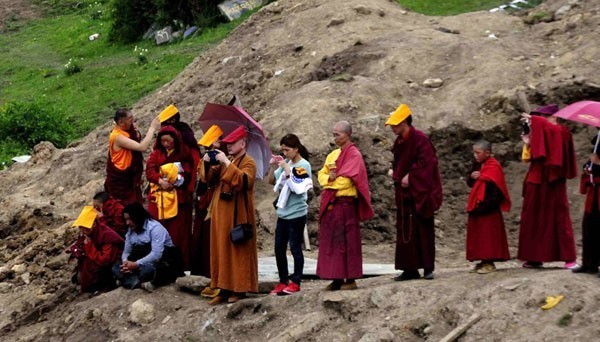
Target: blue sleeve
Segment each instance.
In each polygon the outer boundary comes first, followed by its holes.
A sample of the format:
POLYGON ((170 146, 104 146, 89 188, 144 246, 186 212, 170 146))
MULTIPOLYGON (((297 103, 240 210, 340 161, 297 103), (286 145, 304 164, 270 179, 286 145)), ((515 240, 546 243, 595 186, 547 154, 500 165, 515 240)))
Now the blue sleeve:
POLYGON ((312 172, 310 163, 304 159, 303 159, 301 163, 301 166, 305 168, 307 171, 310 177, 312 177, 312 172))
POLYGON ((124 249, 123 251, 121 260, 124 261, 126 261, 131 251, 131 234, 129 230, 128 230, 127 234, 126 232, 124 249))
POLYGON ((147 222, 150 235, 151 247, 151 252, 147 255, 141 259, 137 261, 138 266, 141 265, 145 265, 157 262, 161 259, 164 249, 165 242, 167 234, 168 234, 166 230, 158 221, 148 220, 147 222), (149 226, 152 225, 152 227, 149 226))
POLYGON ((274 172, 274 178, 276 183, 277 181, 278 180, 280 176, 283 171, 283 168, 282 167, 278 167, 274 172))

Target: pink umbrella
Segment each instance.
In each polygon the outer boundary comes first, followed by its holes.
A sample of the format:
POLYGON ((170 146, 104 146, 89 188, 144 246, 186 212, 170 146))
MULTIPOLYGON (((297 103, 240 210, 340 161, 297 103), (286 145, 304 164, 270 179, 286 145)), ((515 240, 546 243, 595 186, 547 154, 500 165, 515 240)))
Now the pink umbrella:
MULTIPOLYGON (((580 101, 567 106, 553 115, 571 121, 582 123, 600 128, 600 102, 590 101, 580 101)), ((600 131, 599 129, 593 153, 598 153, 598 147, 600 140, 600 131)), ((591 164, 590 166, 590 172, 591 170, 591 164)), ((590 176, 592 178, 591 173, 590 176)))
POLYGON ((240 107, 232 105, 223 105, 211 103, 207 103, 199 119, 199 123, 204 133, 213 125, 218 125, 223 131, 224 136, 226 136, 238 127, 242 125, 245 127, 248 134, 248 141, 247 152, 255 161, 257 168, 256 178, 261 179, 265 176, 269 169, 269 163, 272 153, 268 142, 266 139, 262 126, 240 107))
POLYGON ((567 106, 553 115, 564 119, 577 122, 582 123, 600 128, 600 102, 590 101, 580 101, 567 106))

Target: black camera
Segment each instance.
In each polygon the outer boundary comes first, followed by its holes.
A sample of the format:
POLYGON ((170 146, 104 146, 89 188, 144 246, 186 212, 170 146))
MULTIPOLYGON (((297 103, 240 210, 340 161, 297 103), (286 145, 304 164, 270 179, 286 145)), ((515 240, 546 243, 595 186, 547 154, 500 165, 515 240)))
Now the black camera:
POLYGON ((523 130, 523 134, 526 135, 530 133, 530 126, 528 122, 523 122, 522 125, 523 130))
POLYGON ((220 195, 220 199, 227 201, 228 201, 232 200, 233 196, 233 194, 230 190, 229 192, 221 192, 220 195))

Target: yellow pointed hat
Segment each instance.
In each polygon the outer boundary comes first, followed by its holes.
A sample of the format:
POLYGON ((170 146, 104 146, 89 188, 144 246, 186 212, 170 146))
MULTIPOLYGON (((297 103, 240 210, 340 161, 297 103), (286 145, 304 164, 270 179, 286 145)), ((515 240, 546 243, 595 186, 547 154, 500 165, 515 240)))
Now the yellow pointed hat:
POLYGON ((159 119, 161 123, 169 119, 178 113, 179 113, 178 109, 172 104, 168 106, 159 114, 159 119))
POLYGON ((96 210, 95 210, 93 206, 85 206, 81 212, 79 216, 73 224, 73 227, 84 227, 88 229, 91 229, 96 219, 98 214, 96 210))
POLYGON ((389 117, 385 123, 385 126, 390 125, 394 126, 399 124, 405 120, 411 115, 411 111, 409 107, 405 104, 400 104, 400 106, 392 113, 391 113, 389 117))
POLYGON ((204 134, 201 139, 198 140, 198 145, 204 146, 205 147, 209 147, 213 144, 223 135, 223 131, 220 127, 216 125, 212 125, 204 134))

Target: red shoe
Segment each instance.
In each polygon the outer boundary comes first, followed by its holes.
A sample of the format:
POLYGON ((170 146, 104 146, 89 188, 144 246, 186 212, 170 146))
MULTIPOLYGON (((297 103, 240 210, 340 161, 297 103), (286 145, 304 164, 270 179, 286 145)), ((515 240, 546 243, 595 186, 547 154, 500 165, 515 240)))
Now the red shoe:
POLYGON ((275 288, 268 294, 271 295, 277 295, 283 293, 284 289, 288 287, 288 284, 280 283, 275 286, 275 288))
POLYGON ((288 286, 283 289, 283 292, 286 294, 292 294, 296 293, 300 291, 300 285, 297 284, 293 282, 290 282, 288 286))

